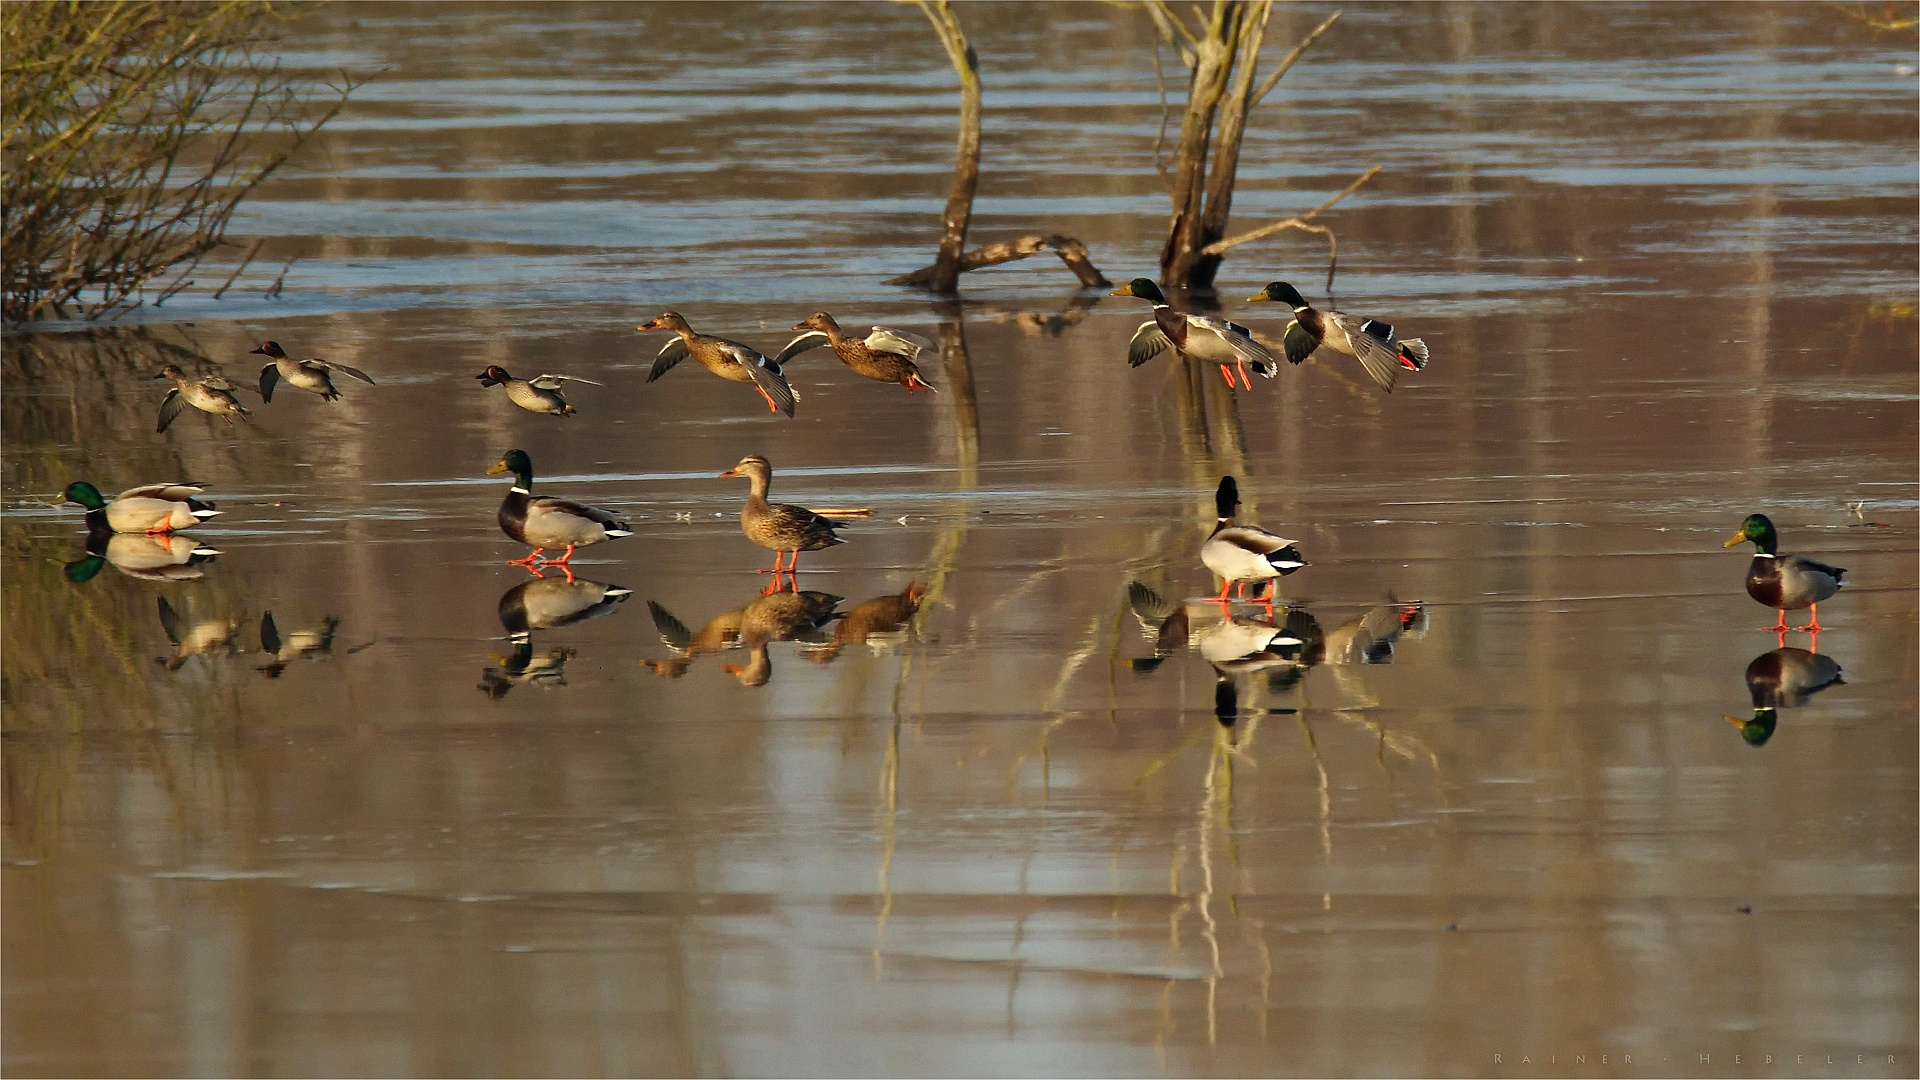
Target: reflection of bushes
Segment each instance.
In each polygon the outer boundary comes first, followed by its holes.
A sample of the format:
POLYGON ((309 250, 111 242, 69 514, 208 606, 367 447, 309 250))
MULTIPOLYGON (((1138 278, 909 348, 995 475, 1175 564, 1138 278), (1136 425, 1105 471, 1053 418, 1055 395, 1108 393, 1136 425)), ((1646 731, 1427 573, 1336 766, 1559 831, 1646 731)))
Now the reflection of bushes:
POLYGON ((183 286, 195 263, 219 243, 237 203, 341 109, 351 85, 328 89, 338 97, 310 105, 316 86, 286 75, 258 51, 276 15, 264 4, 227 0, 206 4, 145 0, 113 4, 60 1, 0 5, 0 45, 7 55, 0 87, 7 105, 0 143, 4 175, 0 204, 4 315, 10 320, 101 314, 141 303, 146 284, 172 267, 188 264, 172 283, 156 287, 156 303, 183 286))

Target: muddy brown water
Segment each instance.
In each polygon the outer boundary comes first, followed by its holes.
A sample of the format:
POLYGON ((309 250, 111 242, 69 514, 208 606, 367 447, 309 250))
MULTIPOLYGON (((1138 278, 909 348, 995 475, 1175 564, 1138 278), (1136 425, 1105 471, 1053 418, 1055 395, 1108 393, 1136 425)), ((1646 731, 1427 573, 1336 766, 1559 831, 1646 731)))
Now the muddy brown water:
MULTIPOLYGON (((289 64, 378 72, 315 150, 248 204, 236 229, 273 245, 219 302, 198 288, 103 331, 10 334, 4 341, 4 1050, 9 1075, 981 1074, 1912 1075, 1916 1067, 1916 102, 1912 35, 1876 34, 1829 7, 1352 7, 1258 113, 1234 210, 1244 226, 1312 206, 1372 163, 1384 173, 1339 210, 1338 304, 1426 338, 1434 361, 1383 396, 1346 359, 1322 357, 1231 395, 1212 371, 1122 363, 1144 304, 1079 292, 1057 263, 971 274, 956 305, 879 285, 927 259, 951 153, 953 82, 919 13, 908 7, 337 6, 316 10, 287 39, 289 64), (644 384, 659 338, 631 328, 665 308, 771 351, 814 308, 937 338, 930 397, 859 380, 822 352, 795 363, 797 420, 689 365, 644 384), (1284 580, 1282 618, 1323 647, 1217 675, 1199 546, 1220 474, 1240 477, 1248 516, 1297 540, 1314 565, 1284 580), (535 629, 517 657, 500 604, 531 580, 492 518, 505 484, 482 474, 509 445, 532 453, 537 486, 623 511, 635 534, 573 559, 593 618, 535 629), (1782 709, 1759 747, 1747 671, 1781 646, 1723 541, 1750 511, 1770 513, 1785 544, 1849 568, 1815 646, 1844 679, 1782 709), (45 502, 76 477, 109 489, 190 476, 225 512, 194 535, 219 553, 153 581, 108 565, 79 585, 80 517, 45 502), (372 372, 331 405, 285 387, 242 429, 191 414, 156 436, 154 370, 169 357, 251 375, 247 350, 264 337, 372 372), (815 628, 760 597, 766 556, 737 533, 743 483, 716 475, 756 451, 775 463, 775 498, 875 511, 801 566, 798 586, 847 617, 815 628), (472 378, 485 365, 583 375, 570 422, 521 413, 472 378), (1161 660, 1128 599, 1133 581, 1192 611, 1195 645, 1161 660), (1390 605, 1398 639, 1354 648, 1357 620, 1390 605)), ((966 7, 982 62, 988 138, 975 238, 1068 231, 1116 281, 1151 270, 1167 212, 1151 162, 1158 109, 1145 23, 1121 8, 966 7)), ((1221 276, 1225 312, 1277 337, 1275 310, 1238 300, 1276 276, 1323 295, 1324 250, 1295 235, 1235 251, 1221 276)), ((1322 13, 1277 13, 1275 41, 1291 41, 1322 13)))

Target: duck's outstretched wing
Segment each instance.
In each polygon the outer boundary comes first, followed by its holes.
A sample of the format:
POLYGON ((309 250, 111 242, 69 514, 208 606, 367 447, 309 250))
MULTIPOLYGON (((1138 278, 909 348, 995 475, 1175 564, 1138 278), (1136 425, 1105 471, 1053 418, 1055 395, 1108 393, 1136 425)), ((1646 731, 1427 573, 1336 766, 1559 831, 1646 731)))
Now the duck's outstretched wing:
POLYGON ((578 382, 598 386, 603 384, 593 380, 560 374, 541 374, 532 379, 528 380, 529 384, 537 388, 548 390, 558 390, 563 382, 578 382))
MULTIPOLYGON (((115 501, 132 498, 155 498, 178 502, 192 501, 205 490, 204 485, 188 482, 143 485, 123 491, 115 497, 115 501)), ((214 504, 206 503, 204 505, 211 509, 214 504)))
POLYGON ((264 403, 269 403, 279 380, 277 364, 270 363, 264 366, 261 372, 259 383, 260 391, 264 403))
POLYGON ((374 380, 364 372, 359 369, 339 363, 326 361, 319 358, 314 358, 308 362, 340 373, 364 382, 370 385, 374 385, 374 380))
POLYGON ((185 406, 186 402, 178 386, 168 391, 160 407, 156 432, 163 434, 185 406))
POLYGON ((1298 365, 1307 359, 1319 346, 1321 340, 1296 320, 1290 322, 1283 334, 1283 345, 1286 358, 1291 364, 1298 365))
POLYGON ((1150 320, 1140 325, 1130 341, 1128 355, 1129 366, 1138 367, 1163 351, 1172 348, 1172 343, 1156 321, 1150 320))
POLYGON ((277 656, 281 650, 283 643, 270 611, 266 611, 263 615, 260 627, 260 636, 262 652, 277 656))
POLYGON ((917 359, 922 351, 933 348, 933 342, 918 335, 881 326, 874 326, 864 342, 870 350, 903 356, 910 360, 917 359))
POLYGON ((690 356, 690 351, 685 341, 677 336, 669 340, 660 350, 650 370, 646 381, 650 383, 658 379, 675 366, 690 356))
POLYGON ((684 654, 693 641, 693 635, 685 625, 661 605, 649 599, 648 608, 653 622, 664 644, 678 653, 684 654))
POLYGON ((774 363, 782 365, 796 356, 814 349, 831 346, 831 339, 826 333, 818 331, 809 331, 799 335, 787 344, 774 359, 774 363))
POLYGON ((158 615, 164 631, 170 642, 177 647, 185 637, 188 631, 183 621, 164 597, 159 597, 158 602, 158 615))
MULTIPOLYGON (((1337 312, 1328 312, 1323 315, 1345 334, 1357 358, 1370 376, 1381 388, 1389 392, 1393 390, 1401 364, 1399 350, 1367 329, 1373 321, 1337 312)), ((1387 333, 1391 335, 1391 326, 1386 326, 1387 333)))
POLYGON ((1252 337, 1249 330, 1227 320, 1210 316, 1188 315, 1189 325, 1215 334, 1234 352, 1235 356, 1266 377, 1273 377, 1278 370, 1270 352, 1252 337))

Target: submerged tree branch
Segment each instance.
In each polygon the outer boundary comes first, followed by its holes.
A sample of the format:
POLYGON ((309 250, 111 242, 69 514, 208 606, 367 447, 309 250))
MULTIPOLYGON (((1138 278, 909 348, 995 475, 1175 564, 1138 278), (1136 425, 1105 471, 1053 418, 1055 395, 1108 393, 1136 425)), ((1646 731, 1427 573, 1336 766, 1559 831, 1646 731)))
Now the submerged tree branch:
POLYGON ((1287 230, 1297 230, 1324 236, 1329 244, 1329 260, 1326 289, 1330 294, 1337 267, 1337 240, 1332 230, 1326 226, 1311 223, 1311 219, 1333 206, 1365 184, 1382 169, 1376 164, 1331 198, 1304 214, 1268 224, 1238 235, 1217 241, 1202 249, 1202 256, 1217 257, 1234 247, 1287 230))
MULTIPOLYGON (((1055 251, 1085 288, 1106 288, 1112 285, 1091 262, 1086 246, 1076 239, 1060 235, 1030 234, 1014 240, 985 245, 965 252, 959 259, 959 272, 965 272, 1026 258, 1047 250, 1055 251)), ((925 267, 886 281, 888 285, 923 286, 933 282, 938 265, 925 267)))
POLYGON ((1248 104, 1249 108, 1259 103, 1273 88, 1308 48, 1340 18, 1341 13, 1336 11, 1303 38, 1274 71, 1260 86, 1254 93, 1248 104))

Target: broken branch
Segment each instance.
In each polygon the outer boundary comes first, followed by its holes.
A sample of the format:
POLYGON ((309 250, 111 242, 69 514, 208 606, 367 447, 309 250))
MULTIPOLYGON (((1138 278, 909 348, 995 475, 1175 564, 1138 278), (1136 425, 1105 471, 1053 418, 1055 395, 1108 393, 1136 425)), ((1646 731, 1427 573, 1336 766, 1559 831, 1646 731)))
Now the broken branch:
MULTIPOLYGON (((1076 276, 1084 288, 1107 288, 1112 284, 1092 265, 1086 246, 1076 239, 1059 235, 1030 234, 1014 240, 990 244, 964 252, 959 259, 959 273, 1022 259, 1052 249, 1076 276)), ((937 267, 929 266, 889 280, 886 285, 923 286, 932 282, 937 267)))

